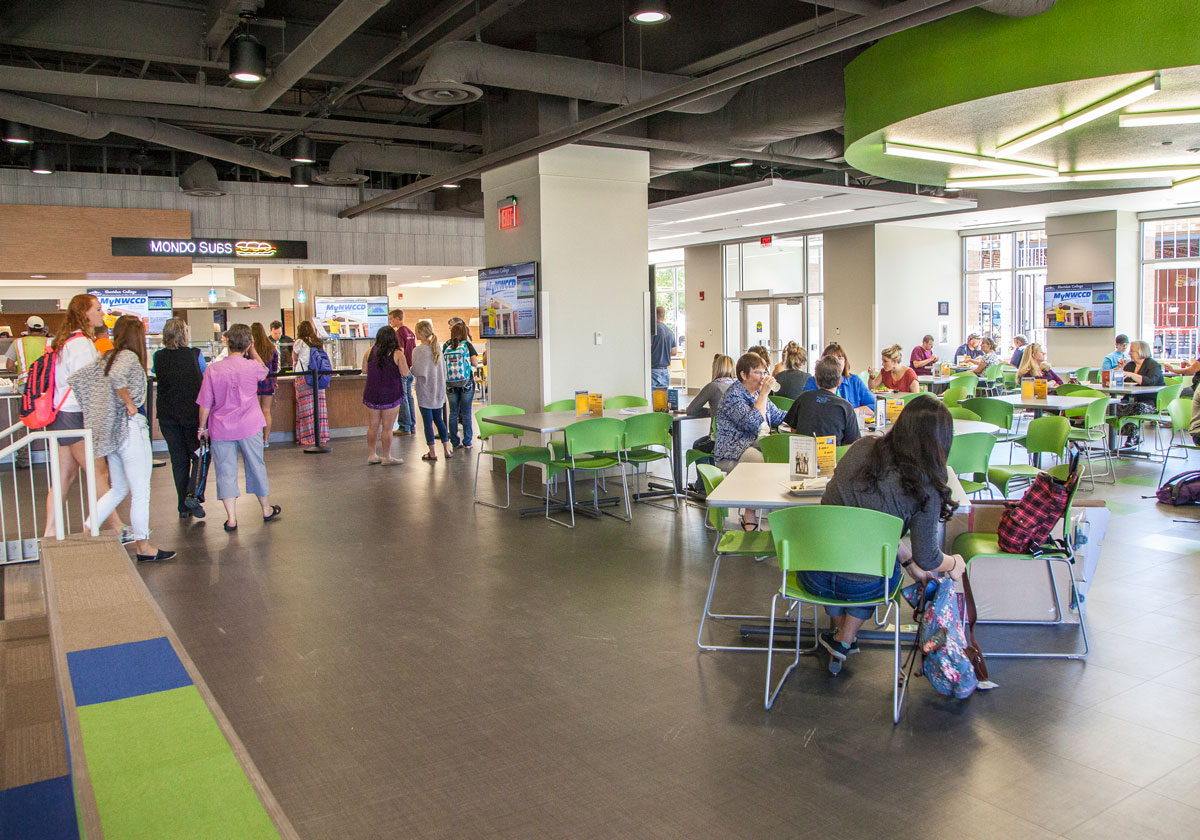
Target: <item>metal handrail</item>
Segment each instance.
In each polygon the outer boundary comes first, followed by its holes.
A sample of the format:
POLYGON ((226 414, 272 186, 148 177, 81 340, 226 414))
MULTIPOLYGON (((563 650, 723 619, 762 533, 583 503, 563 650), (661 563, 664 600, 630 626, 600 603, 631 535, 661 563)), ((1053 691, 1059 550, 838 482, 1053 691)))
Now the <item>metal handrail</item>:
MULTIPOLYGON (((99 523, 94 515, 97 504, 93 441, 91 429, 53 430, 42 429, 31 432, 13 443, 0 449, 0 459, 15 455, 21 449, 30 447, 37 440, 54 441, 71 437, 82 437, 85 445, 85 463, 81 465, 84 470, 87 499, 87 515, 84 520, 92 536, 99 536, 99 523)), ((58 446, 46 446, 49 464, 48 479, 53 506, 55 539, 60 541, 66 538, 63 490, 60 475, 60 455, 58 446)), ((3 508, 0 504, 0 534, 6 533, 3 508)), ((3 433, 10 436, 17 427, 25 424, 16 424, 3 433)), ((17 525, 19 534, 21 521, 19 503, 17 509, 17 525)), ((16 493, 16 480, 14 471, 13 486, 16 493)), ((36 502, 33 512, 36 518, 36 502)), ((30 487, 33 492, 31 475, 30 487)))

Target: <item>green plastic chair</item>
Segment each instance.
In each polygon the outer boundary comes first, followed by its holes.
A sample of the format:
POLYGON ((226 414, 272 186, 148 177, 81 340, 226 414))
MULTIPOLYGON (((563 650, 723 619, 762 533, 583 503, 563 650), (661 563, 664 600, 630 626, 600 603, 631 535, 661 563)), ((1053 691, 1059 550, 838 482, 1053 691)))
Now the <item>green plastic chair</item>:
MULTIPOLYGON (((1014 442, 1024 446, 1030 456, 1038 454, 1052 454, 1061 459, 1064 454, 1071 426, 1065 417, 1054 415, 1047 415, 1030 421, 1025 437, 1018 438, 1014 442)), ((988 481, 999 489, 1004 497, 1008 496, 1010 488, 1014 484, 1028 483, 1043 470, 1031 464, 1010 464, 994 466, 988 470, 988 481)))
POLYGON ((853 444, 847 444, 849 445, 835 446, 835 464, 841 460, 844 455, 850 448, 853 444))
POLYGON ((985 366, 982 376, 982 382, 989 394, 993 394, 1003 389, 1002 378, 1003 367, 1001 363, 985 366))
POLYGON ((960 482, 968 496, 986 490, 991 494, 989 485, 986 480, 992 452, 997 440, 992 434, 984 432, 955 435, 947 459, 947 463, 951 471, 960 478, 960 482), (964 479, 963 475, 969 475, 970 479, 964 479))
POLYGON ((647 407, 649 404, 645 398, 631 395, 617 395, 604 400, 604 409, 618 409, 638 407, 647 407))
POLYGON ((1019 435, 1013 429, 1015 410, 1012 404, 1002 400, 988 397, 973 397, 959 403, 960 407, 965 408, 976 413, 983 422, 987 422, 997 426, 999 431, 992 433, 999 443, 1010 443, 1010 448, 1009 461, 1011 461, 1013 452, 1012 443, 1019 435))
POLYGON ((976 374, 968 372, 959 374, 952 376, 949 385, 950 388, 961 388, 965 390, 968 396, 975 396, 978 385, 979 378, 976 374))
POLYGON ((1181 449, 1185 451, 1183 457, 1186 461, 1188 451, 1200 451, 1200 446, 1190 443, 1190 437, 1189 430, 1193 400, 1185 398, 1177 398, 1168 405, 1168 415, 1170 419, 1171 434, 1168 440, 1168 445, 1160 474, 1159 486, 1161 487, 1165 478, 1166 465, 1173 449, 1181 449), (1176 443, 1176 436, 1181 436, 1184 442, 1176 443))
POLYGON ((893 626, 893 722, 898 724, 907 683, 901 672, 899 585, 890 591, 888 586, 897 561, 896 554, 903 524, 899 518, 868 509, 827 505, 812 505, 787 508, 770 513, 768 517, 782 574, 782 584, 772 599, 767 655, 765 707, 770 709, 791 672, 797 667, 802 652, 800 642, 804 603, 813 604, 813 645, 807 653, 818 647, 819 621, 817 606, 872 606, 886 608, 881 621, 877 616, 876 625, 886 626, 891 618, 893 626), (805 589, 797 572, 818 571, 875 576, 881 578, 878 598, 865 602, 849 602, 821 597, 805 589), (789 602, 788 613, 797 606, 797 618, 795 656, 773 690, 771 676, 774 649, 775 619, 779 599, 789 602))
POLYGON ((572 398, 552 402, 544 406, 543 411, 547 413, 566 411, 573 411, 576 407, 576 400, 572 398))
MULTIPOLYGON (((717 582, 721 560, 726 557, 750 557, 760 560, 775 554, 772 531, 750 531, 726 529, 725 524, 730 514, 729 509, 722 507, 709 507, 706 516, 708 522, 717 535, 713 548, 715 557, 708 591, 697 637, 697 646, 703 650, 761 652, 763 648, 755 646, 726 646, 707 643, 705 639, 705 627, 707 620, 765 621, 770 617, 763 615, 720 614, 710 611, 717 582)), ((716 466, 701 464, 696 467, 707 495, 711 495, 724 479, 724 475, 716 466)))
POLYGON ((1071 396, 1081 391, 1091 391, 1087 384, 1079 383, 1065 383, 1055 388, 1055 393, 1060 396, 1071 396))
MULTIPOLYGON (((1040 557, 1024 554, 1010 554, 999 550, 997 534, 986 532, 967 532, 956 537, 952 552, 962 555, 971 569, 983 559, 999 559, 1045 563, 1048 573, 1048 582, 1054 605, 1056 618, 1052 621, 1011 621, 999 619, 978 620, 977 624, 1046 625, 1062 625, 1075 623, 1067 621, 1058 593, 1054 564, 1062 564, 1070 582, 1070 600, 1069 609, 1077 613, 1082 649, 1067 653, 1055 651, 1032 651, 1025 649, 1006 651, 985 650, 985 656, 995 658, 1035 658, 1080 659, 1087 657, 1089 650, 1084 611, 1080 607, 1083 600, 1078 591, 1073 573, 1074 557, 1074 546, 1071 533, 1071 506, 1079 484, 1078 480, 1068 499, 1068 503, 1063 517, 1062 545, 1047 545, 1040 557)), ((1044 419, 1054 419, 1043 417, 1033 422, 1037 423, 1044 419)))
POLYGON ((1100 384, 1102 377, 1102 370, 1094 369, 1089 372, 1087 378, 1087 382, 1091 384, 1100 384))
MULTIPOLYGON (((474 503, 500 509, 508 509, 511 502, 510 482, 511 472, 530 463, 550 464, 551 452, 545 447, 519 445, 505 449, 487 448, 487 442, 497 435, 509 435, 519 440, 523 434, 511 428, 488 422, 488 418, 503 416, 522 415, 526 412, 518 407, 500 404, 494 404, 480 408, 474 413, 478 429, 477 436, 485 445, 477 452, 473 495, 474 503), (477 495, 480 461, 485 456, 493 459, 499 459, 504 463, 506 483, 506 503, 501 505, 479 499, 477 495)), ((540 499, 538 495, 525 492, 523 483, 524 477, 523 471, 521 489, 523 495, 540 499)))
POLYGON ((1004 388, 1007 392, 1011 392, 1018 387, 1018 382, 1017 369, 1007 366, 1002 369, 1002 380, 1004 388))
POLYGON ((1181 375, 1164 376, 1164 383, 1169 386, 1178 384, 1182 386, 1184 382, 1184 377, 1181 375))
POLYGON ((979 415, 963 407, 957 406, 950 406, 948 410, 954 419, 977 421, 981 419, 979 415))
POLYGON ((1137 425, 1149 423, 1154 424, 1156 432, 1155 437, 1155 449, 1160 454, 1165 453, 1157 434, 1157 429, 1161 426, 1166 426, 1170 422, 1167 413, 1169 406, 1174 400, 1179 398, 1183 386, 1181 382, 1161 388, 1156 394, 1156 407, 1154 413, 1148 413, 1108 418, 1107 422, 1119 433, 1124 426, 1131 423, 1137 425))
MULTIPOLYGON (((634 498, 641 502, 638 466, 644 467, 651 463, 668 460, 671 452, 672 442, 670 431, 672 423, 671 415, 660 412, 653 412, 644 414, 631 416, 624 420, 625 428, 625 449, 623 454, 626 462, 634 466, 634 498)), ((674 505, 670 507, 651 501, 642 502, 651 506, 678 511, 679 507, 679 488, 675 485, 673 469, 671 475, 674 505)))
POLYGON ((768 397, 768 398, 772 404, 773 404, 782 411, 786 413, 791 407, 795 400, 793 399, 773 394, 768 397))
POLYGON ((1089 378, 1092 372, 1092 368, 1087 366, 1076 369, 1074 376, 1081 383, 1085 383, 1091 381, 1089 378))
POLYGON ((769 463, 784 464, 788 463, 790 452, 790 439, 799 435, 783 433, 776 433, 759 438, 758 445, 763 455, 764 462, 769 463))
MULTIPOLYGON (((1096 478, 1094 472, 1093 460, 1097 452, 1095 444, 1099 444, 1099 452, 1105 460, 1105 471, 1101 476, 1112 480, 1108 483, 1115 483, 1115 469, 1112 462, 1112 455, 1108 445, 1108 428, 1106 424, 1106 413, 1109 401, 1109 397, 1101 392, 1077 392, 1074 396, 1095 396, 1093 402, 1081 409, 1074 409, 1064 412, 1064 416, 1077 416, 1082 418, 1080 426, 1074 426, 1070 429, 1068 440, 1076 443, 1086 460, 1087 470, 1081 474, 1089 479, 1091 491, 1095 489, 1096 478)), ((1065 480, 1069 469, 1069 464, 1059 464, 1047 471, 1054 477, 1065 480)))
POLYGON ((949 408, 958 405, 961 400, 967 399, 970 395, 965 388, 957 387, 950 387, 941 395, 944 404, 949 408))
POLYGON ((566 427, 564 431, 567 454, 565 458, 551 460, 547 469, 554 474, 566 471, 567 504, 571 514, 570 523, 556 519, 550 515, 551 494, 547 492, 545 517, 550 521, 571 528, 575 528, 575 472, 580 471, 591 472, 593 476, 593 511, 628 522, 632 522, 632 510, 624 460, 620 457, 625 444, 625 422, 616 418, 594 417, 578 421, 566 427), (625 502, 626 517, 622 517, 603 510, 599 503, 598 476, 602 471, 620 468, 625 502))

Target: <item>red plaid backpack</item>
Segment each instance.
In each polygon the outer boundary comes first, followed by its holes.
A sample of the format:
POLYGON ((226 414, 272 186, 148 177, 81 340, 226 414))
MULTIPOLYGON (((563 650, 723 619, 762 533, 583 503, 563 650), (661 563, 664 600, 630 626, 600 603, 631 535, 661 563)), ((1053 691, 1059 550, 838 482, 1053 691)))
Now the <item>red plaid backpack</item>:
POLYGON ((1065 514, 1068 502, 1079 479, 1079 452, 1075 450, 1070 460, 1070 470, 1066 481, 1052 477, 1049 473, 1039 473, 1019 502, 1009 504, 1002 515, 997 532, 999 549, 1005 553, 1024 554, 1038 552, 1047 541, 1056 523, 1065 514))

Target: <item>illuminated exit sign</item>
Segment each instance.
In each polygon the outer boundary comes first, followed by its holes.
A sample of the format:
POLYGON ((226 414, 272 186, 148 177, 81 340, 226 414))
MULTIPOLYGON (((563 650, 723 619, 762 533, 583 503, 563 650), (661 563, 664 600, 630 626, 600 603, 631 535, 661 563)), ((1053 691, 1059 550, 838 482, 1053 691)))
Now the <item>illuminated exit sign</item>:
POLYGON ((519 221, 517 202, 516 196, 510 196, 498 203, 498 222, 500 230, 514 229, 518 227, 519 221))

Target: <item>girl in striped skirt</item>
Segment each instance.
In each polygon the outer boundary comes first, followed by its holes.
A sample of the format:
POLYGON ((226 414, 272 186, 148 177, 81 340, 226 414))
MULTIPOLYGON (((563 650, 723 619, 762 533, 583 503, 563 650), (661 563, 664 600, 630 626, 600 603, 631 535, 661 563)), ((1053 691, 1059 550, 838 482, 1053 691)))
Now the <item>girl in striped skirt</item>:
MULTIPOLYGON (((318 388, 314 391, 310 377, 299 376, 294 378, 296 401, 296 425, 295 438, 297 443, 306 446, 324 446, 328 443, 329 435, 325 391, 318 388)), ((323 348, 323 341, 318 335, 311 321, 307 320, 300 324, 294 346, 294 370, 298 372, 307 371, 311 348, 323 348)))

